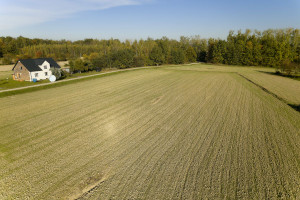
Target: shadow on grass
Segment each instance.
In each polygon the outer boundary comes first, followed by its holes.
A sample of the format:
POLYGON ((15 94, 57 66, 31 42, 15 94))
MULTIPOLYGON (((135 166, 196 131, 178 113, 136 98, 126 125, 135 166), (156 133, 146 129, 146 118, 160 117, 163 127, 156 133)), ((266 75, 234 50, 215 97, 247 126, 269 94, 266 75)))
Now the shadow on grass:
POLYGON ((260 71, 258 69, 258 72, 264 73, 272 75, 280 76, 284 77, 289 78, 300 81, 300 74, 295 75, 291 75, 285 74, 278 72, 274 72, 260 71))
POLYGON ((300 112, 300 103, 299 105, 287 104, 295 110, 299 112, 300 112))

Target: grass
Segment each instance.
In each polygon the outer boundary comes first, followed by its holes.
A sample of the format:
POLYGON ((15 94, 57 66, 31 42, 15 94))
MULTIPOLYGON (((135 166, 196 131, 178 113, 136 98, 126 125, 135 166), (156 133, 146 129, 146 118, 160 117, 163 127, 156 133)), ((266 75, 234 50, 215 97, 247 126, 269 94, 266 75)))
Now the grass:
POLYGON ((300 82, 292 79, 266 73, 256 72, 258 71, 255 71, 251 72, 241 72, 242 76, 243 75, 252 81, 265 88, 281 98, 287 103, 289 104, 298 105, 300 104, 300 82))
POLYGON ((3 90, 15 88, 28 86, 37 85, 42 83, 46 83, 50 81, 47 80, 44 80, 36 82, 37 83, 26 81, 17 81, 13 80, 12 75, 13 74, 12 71, 0 71, 0 91, 3 90))
POLYGON ((35 82, 23 81, 18 81, 12 80, 14 79, 10 77, 8 78, 0 79, 0 91, 3 90, 16 88, 29 86, 38 85, 44 83, 49 83, 49 80, 43 80, 33 83, 35 82))
POLYGON ((300 81, 300 74, 288 74, 277 72, 269 72, 269 74, 280 76, 289 78, 300 81))
MULTIPOLYGON (((49 80, 43 80, 33 83, 35 82, 23 81, 17 81, 13 80, 12 76, 10 71, 2 72, 0 70, 0 91, 10 89, 23 87, 30 86, 38 85, 44 83, 49 83, 49 80)), ((108 72, 116 69, 112 69, 110 70, 104 70, 100 72, 93 71, 74 74, 73 74, 63 79, 63 80, 67 80, 86 76, 99 74, 99 75, 104 72, 108 72)), ((28 92, 40 90, 40 89, 45 88, 58 87, 56 86, 44 86, 40 88, 31 89, 27 89, 23 91, 13 92, 5 92, 5 95, 0 93, 0 97, 11 95, 28 92)), ((62 84, 57 84, 60 85, 64 85, 67 83, 60 83, 62 84)))
MULTIPOLYGON (((97 72, 98 73, 94 72, 82 73, 81 72, 82 76, 75 76, 69 77, 62 80, 69 80, 65 82, 63 81, 58 81, 52 84, 42 85, 38 87, 33 87, 16 90, 1 92, 1 89, 0 92, 0 98, 10 96, 27 93, 53 88, 59 87, 71 84, 89 80, 112 75, 120 73, 128 72, 123 70, 115 71, 107 70, 105 71, 101 71, 101 73, 97 72), (97 76, 90 76, 90 77, 87 75, 95 75, 98 74, 97 76), (83 77, 80 79, 75 79, 75 78, 83 77), (110 73, 103 73, 105 72, 112 72, 110 73)), ((42 80, 44 81, 40 81, 35 84, 32 82, 25 82, 25 83, 29 83, 29 85, 23 85, 26 86, 31 86, 42 83, 49 83, 49 81, 47 80, 42 80)), ((16 84, 24 83, 24 82, 13 81, 16 84)), ((128 69, 129 72, 132 69, 128 69)), ((18 87, 14 87, 12 88, 16 88, 18 87)))
POLYGON ((7 79, 7 78, 11 78, 12 76, 12 72, 10 71, 0 71, 0 80, 7 79))
MULTIPOLYGON (((0 199, 65 199, 69 198, 90 199, 279 199, 298 199, 300 194, 300 113, 239 75, 238 73, 246 74, 247 70, 258 75, 262 74, 252 69, 240 68, 222 68, 212 65, 210 70, 201 65, 135 70, 92 79, 45 90, 0 98, 0 115, 5 117, 0 118, 0 199)), ((268 86, 268 81, 259 81, 268 86)), ((248 75, 255 80, 254 75, 248 75)))
POLYGON ((113 68, 109 69, 104 69, 99 72, 95 71, 84 72, 80 73, 71 74, 67 77, 64 79, 70 79, 78 77, 86 76, 91 75, 100 74, 104 72, 115 71, 119 69, 116 68, 113 68))

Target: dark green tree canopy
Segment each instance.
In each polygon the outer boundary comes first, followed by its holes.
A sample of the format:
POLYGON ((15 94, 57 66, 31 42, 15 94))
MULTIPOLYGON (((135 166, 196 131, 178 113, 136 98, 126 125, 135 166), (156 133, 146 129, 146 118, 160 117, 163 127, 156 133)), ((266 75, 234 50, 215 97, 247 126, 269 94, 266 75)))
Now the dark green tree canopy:
POLYGON ((290 29, 271 29, 263 31, 254 31, 248 30, 235 32, 230 30, 226 40, 210 38, 211 39, 203 39, 199 36, 187 37, 182 36, 179 41, 165 37, 156 40, 149 38, 147 40, 123 41, 116 39, 103 40, 91 39, 77 40, 79 41, 31 39, 20 36, 16 38, 10 37, 0 37, 0 63, 5 64, 10 64, 14 63, 19 59, 47 57, 51 57, 57 60, 73 60, 70 65, 74 70, 83 71, 105 68, 119 68, 136 67, 149 65, 153 65, 190 63, 195 61, 216 63, 232 65, 259 66, 257 65, 281 68, 284 66, 299 66, 300 60, 300 38, 299 29, 288 28, 290 29))

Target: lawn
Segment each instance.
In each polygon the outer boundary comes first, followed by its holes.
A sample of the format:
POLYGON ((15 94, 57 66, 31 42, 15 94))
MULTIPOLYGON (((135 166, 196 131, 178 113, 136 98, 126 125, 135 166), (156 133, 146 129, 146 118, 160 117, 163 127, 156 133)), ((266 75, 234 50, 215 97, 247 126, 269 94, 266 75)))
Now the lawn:
POLYGON ((300 199, 300 113, 288 106, 287 102, 298 102, 299 81, 262 73, 255 68, 230 67, 209 65, 185 65, 135 70, 39 91, 0 98, 0 126, 0 199, 179 199, 300 199), (270 85, 274 83, 282 82, 280 90, 270 85), (250 80, 268 89, 268 93, 250 80), (276 98, 272 92, 286 101, 276 98))
POLYGON ((11 78, 13 73, 12 71, 0 71, 0 81, 6 79, 11 78))
POLYGON ((43 80, 33 83, 35 82, 23 81, 17 81, 13 80, 12 75, 7 73, 0 72, 0 91, 3 90, 15 88, 29 86, 37 85, 43 83, 49 83, 49 80, 43 80))
MULTIPOLYGON (((13 71, 11 71, 14 65, 0 65, 0 91, 3 90, 15 88, 29 86, 36 85, 49 82, 48 80, 45 80, 34 83, 33 82, 23 81, 22 82, 18 81, 14 81, 12 77, 13 71)), ((57 63, 61 66, 63 66, 69 62, 65 61, 61 61, 57 63)), ((76 76, 77 75, 73 76, 76 77, 76 76)), ((71 76, 70 78, 72 78, 71 76)), ((84 73, 83 74, 84 76, 84 73)))
MULTIPOLYGON (((35 82, 23 81, 17 81, 13 80, 11 71, 0 71, 0 93, 1 91, 1 90, 5 90, 10 89, 23 87, 28 86, 33 86, 38 85, 44 83, 49 83, 49 81, 48 79, 39 81, 34 83, 35 82)), ((93 71, 86 72, 73 74, 69 74, 67 77, 63 78, 61 78, 58 82, 62 80, 72 79, 86 76, 99 74, 111 71, 115 71, 118 69, 113 68, 111 69, 102 70, 101 72, 93 71)))
POLYGON ((17 81, 13 80, 13 76, 12 78, 13 71, 9 70, 8 72, 7 69, 9 66, 11 69, 11 66, 9 65, 7 66, 0 66, 0 91, 3 90, 15 88, 20 87, 35 85, 48 82, 50 81, 46 80, 40 81, 35 83, 27 81, 17 81))

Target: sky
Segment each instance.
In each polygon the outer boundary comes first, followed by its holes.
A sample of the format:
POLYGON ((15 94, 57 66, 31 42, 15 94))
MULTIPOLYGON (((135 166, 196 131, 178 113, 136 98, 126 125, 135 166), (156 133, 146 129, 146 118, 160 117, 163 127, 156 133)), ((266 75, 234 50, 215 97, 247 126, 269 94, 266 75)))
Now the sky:
POLYGON ((218 38, 225 39, 231 29, 235 31, 249 29, 262 31, 271 28, 275 29, 282 28, 300 28, 300 0, 0 0, 0 36, 9 36, 16 37, 20 36, 32 38, 77 40, 81 40, 86 38, 103 39, 107 39, 114 38, 122 40, 128 39, 132 40, 136 39, 159 38, 166 36, 173 39, 179 39, 180 36, 193 36, 198 35, 202 38, 218 38))

